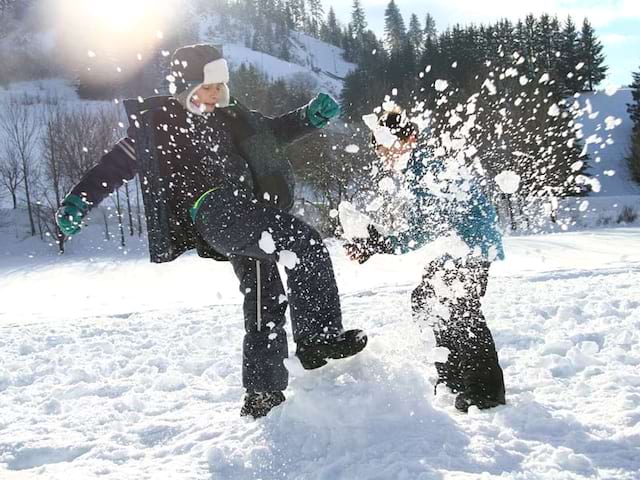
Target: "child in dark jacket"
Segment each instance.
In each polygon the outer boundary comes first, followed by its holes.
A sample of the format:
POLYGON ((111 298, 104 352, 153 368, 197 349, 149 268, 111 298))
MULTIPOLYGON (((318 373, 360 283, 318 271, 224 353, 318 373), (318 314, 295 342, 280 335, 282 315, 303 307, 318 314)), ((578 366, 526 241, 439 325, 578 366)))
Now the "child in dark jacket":
POLYGON ((442 159, 429 154, 427 138, 420 138, 418 127, 401 112, 394 111, 383 114, 379 120, 379 128, 394 135, 396 140, 390 145, 377 142, 375 132, 371 140, 377 154, 387 166, 392 166, 404 155, 411 154, 403 173, 412 204, 406 213, 406 230, 383 236, 370 224, 368 238, 356 239, 345 245, 348 256, 362 263, 376 253, 402 254, 419 248, 435 238, 454 233, 467 245, 466 255, 445 254, 426 265, 421 284, 412 292, 411 303, 414 318, 420 325, 427 324, 434 332, 437 346, 448 348, 449 354, 446 362, 436 362, 439 383, 445 383, 456 395, 455 408, 466 413, 471 404, 483 409, 505 403, 504 381, 493 338, 481 310, 481 302, 486 290, 489 268, 492 261, 504 258, 501 235, 497 227, 497 216, 495 210, 481 189, 478 178, 463 165, 454 172, 442 159))
MULTIPOLYGON (((293 176, 283 151, 287 144, 326 125, 340 110, 331 96, 321 94, 303 108, 277 118, 270 118, 246 109, 229 96, 227 64, 218 50, 209 45, 194 45, 178 49, 171 59, 171 97, 145 114, 153 134, 151 147, 136 143, 136 130, 143 123, 141 117, 135 120, 128 137, 121 140, 81 180, 65 198, 56 216, 59 227, 67 236, 77 233, 86 214, 125 181, 142 174, 140 160, 150 149, 158 162, 160 179, 166 187, 152 193, 166 199, 167 219, 158 231, 148 232, 153 262, 171 261, 185 251, 196 247, 200 256, 228 260, 236 273, 244 299, 243 384, 247 391, 240 414, 259 418, 283 401, 289 377, 283 361, 288 356, 286 334, 284 328, 286 307, 290 306, 296 353, 304 368, 311 369, 325 365, 329 359, 350 357, 365 347, 367 338, 361 330, 343 331, 339 297, 330 257, 318 232, 287 212, 293 202, 293 176), (287 296, 282 284, 277 266, 278 260, 288 268, 287 296)), ((145 176, 141 180, 143 187, 157 184, 145 176)), ((145 201, 145 210, 155 210, 155 206, 145 201)))

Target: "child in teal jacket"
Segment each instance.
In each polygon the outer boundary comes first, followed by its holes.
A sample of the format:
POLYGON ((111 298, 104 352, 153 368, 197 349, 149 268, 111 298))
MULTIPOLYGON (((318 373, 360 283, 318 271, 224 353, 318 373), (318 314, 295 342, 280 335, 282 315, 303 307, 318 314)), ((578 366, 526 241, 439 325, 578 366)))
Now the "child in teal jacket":
POLYGON ((436 362, 439 383, 444 383, 457 395, 455 405, 457 409, 466 412, 471 404, 481 408, 489 408, 505 403, 504 381, 493 338, 481 310, 481 300, 485 293, 491 261, 504 259, 502 237, 497 225, 497 215, 493 206, 482 190, 479 178, 463 165, 450 164, 442 157, 432 156, 426 136, 419 138, 418 128, 399 112, 391 112, 383 115, 379 121, 380 126, 389 130, 398 140, 390 147, 378 143, 374 134, 371 141, 377 153, 387 164, 396 162, 403 155, 411 155, 403 174, 411 202, 406 212, 406 230, 382 236, 373 225, 369 226, 369 238, 355 240, 345 245, 349 257, 362 263, 376 253, 402 254, 419 248, 439 237, 455 233, 466 245, 468 252, 464 255, 446 253, 432 261, 426 266, 421 283, 412 291, 411 302, 414 319, 421 325, 426 323, 434 332, 437 345, 449 349, 447 362, 436 362))

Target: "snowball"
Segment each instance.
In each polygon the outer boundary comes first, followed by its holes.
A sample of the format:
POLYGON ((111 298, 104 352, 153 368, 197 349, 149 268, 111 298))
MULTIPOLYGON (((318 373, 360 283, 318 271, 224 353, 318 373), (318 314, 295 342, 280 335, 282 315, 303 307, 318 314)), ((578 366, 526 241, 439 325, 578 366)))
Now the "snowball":
POLYGON ((508 194, 512 194, 518 191, 520 180, 520 176, 512 171, 507 170, 502 172, 495 177, 495 180, 502 192, 508 194))
POLYGON ((299 259, 295 253, 291 251, 285 250, 279 251, 279 256, 278 263, 282 265, 288 269, 294 269, 299 262, 299 259))
POLYGON ((354 238, 368 238, 369 236, 367 228, 372 222, 371 218, 360 212, 349 202, 344 201, 338 206, 340 220, 344 233, 344 237, 353 239, 354 238))
POLYGON ((392 194, 396 192, 396 187, 394 182, 392 178, 388 177, 385 177, 380 180, 378 184, 380 191, 390 194, 392 194))
POLYGON ((611 84, 610 84, 605 87, 605 94, 609 96, 612 96, 616 94, 618 90, 618 86, 611 84))
POLYGON ((267 231, 263 231, 260 239, 258 243, 260 249, 264 251, 265 253, 270 254, 274 253, 276 249, 274 240, 271 234, 267 231))
POLYGON ((605 130, 611 130, 618 126, 622 125, 622 120, 613 116, 607 116, 605 119, 605 126, 606 124, 605 130))
POLYGON ((549 107, 548 112, 547 112, 549 116, 556 117, 560 115, 560 109, 557 104, 554 103, 554 104, 549 107))
POLYGON ((366 115, 362 115, 362 119, 365 124, 370 130, 374 130, 375 129, 379 126, 378 123, 378 116, 374 113, 366 115))
POLYGON ((448 87, 448 81, 439 79, 435 81, 434 87, 436 91, 440 91, 441 92, 447 89, 448 87))
POLYGON ((542 75, 539 80, 538 83, 545 83, 549 82, 550 78, 549 74, 547 73, 546 73, 542 75))
POLYGON ((447 362, 450 352, 449 348, 443 347, 434 347, 431 352, 430 359, 434 362, 444 363, 447 362))
POLYGON ((397 140, 397 138, 391 131, 388 127, 379 126, 379 127, 373 130, 373 133, 377 143, 384 146, 388 148, 392 146, 397 140))
POLYGON ((521 76, 519 79, 519 81, 520 85, 524 86, 529 83, 529 79, 525 76, 521 76))
POLYGON ((353 144, 352 144, 345 146, 345 150, 347 153, 354 154, 358 153, 360 149, 357 145, 353 144))
POLYGON ((495 95, 497 92, 494 82, 489 79, 486 79, 482 85, 482 87, 487 89, 488 93, 491 95, 495 95))

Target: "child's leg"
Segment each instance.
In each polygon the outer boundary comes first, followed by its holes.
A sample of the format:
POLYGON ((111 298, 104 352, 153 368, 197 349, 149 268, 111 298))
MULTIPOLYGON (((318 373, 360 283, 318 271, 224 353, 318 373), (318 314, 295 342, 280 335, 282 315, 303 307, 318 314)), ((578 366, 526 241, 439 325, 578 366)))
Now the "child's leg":
POLYGON ((450 352, 446 363, 436 363, 440 381, 444 382, 455 392, 467 392, 473 395, 496 399, 500 403, 504 403, 504 382, 494 342, 481 310, 481 299, 487 288, 489 262, 473 259, 454 259, 449 256, 443 256, 433 261, 427 266, 422 282, 412 293, 412 308, 415 319, 432 326, 438 346, 446 347, 450 352))
POLYGON ((494 402, 503 404, 505 400, 505 393, 503 373, 498 361, 498 357, 494 341, 485 319, 481 310, 481 299, 486 290, 488 278, 489 262, 471 258, 465 261, 461 259, 456 261, 456 268, 454 278, 464 286, 465 295, 458 298, 452 303, 450 325, 451 334, 460 359, 462 381, 464 388, 464 393, 471 404, 476 404, 481 407, 487 399, 486 406, 493 406, 494 402))
POLYGON ((291 308, 293 333, 296 342, 319 333, 342 331, 342 323, 340 302, 331 260, 318 232, 300 220, 279 209, 260 204, 226 189, 220 189, 209 194, 201 205, 196 221, 196 227, 202 238, 220 252, 229 256, 247 257, 273 263, 279 261, 287 265, 288 293, 291 308))
POLYGON ((451 257, 447 255, 438 258, 429 263, 425 269, 421 283, 412 291, 411 302, 413 317, 418 324, 420 328, 429 328, 433 330, 437 346, 447 348, 450 352, 446 362, 435 362, 438 375, 438 383, 444 383, 455 392, 463 390, 460 368, 460 360, 452 330, 447 328, 450 318, 450 303, 447 296, 436 290, 442 290, 444 272, 444 266, 448 261, 452 261, 451 257))
POLYGON ((242 370, 243 386, 250 392, 280 391, 286 389, 288 381, 288 373, 283 363, 287 356, 287 341, 284 326, 287 303, 284 296, 284 291, 277 266, 274 262, 262 261, 240 256, 230 256, 229 259, 240 282, 240 290, 244 297, 243 309, 246 333, 243 344, 243 366, 242 370))

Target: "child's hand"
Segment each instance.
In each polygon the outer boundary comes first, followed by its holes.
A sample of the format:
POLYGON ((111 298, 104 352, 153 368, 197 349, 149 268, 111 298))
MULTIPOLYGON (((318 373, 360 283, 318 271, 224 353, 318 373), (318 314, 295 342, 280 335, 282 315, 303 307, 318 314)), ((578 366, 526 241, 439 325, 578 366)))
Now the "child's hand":
POLYGON ((377 253, 393 253, 393 250, 387 240, 383 237, 380 234, 373 225, 368 225, 367 230, 368 228, 369 238, 356 238, 344 245, 344 248, 348 257, 352 260, 357 261, 361 264, 365 262, 377 253))
POLYGON ((357 238, 359 239, 354 239, 350 242, 343 245, 347 255, 351 260, 356 261, 361 264, 365 262, 375 254, 367 245, 368 239, 357 238))
POLYGON ((337 102, 329 95, 324 93, 320 93, 311 101, 307 107, 307 118, 312 125, 317 128, 322 128, 333 118, 340 114, 340 108, 337 102))
POLYGON ((57 224, 63 234, 67 236, 71 236, 79 232, 82 224, 81 223, 88 209, 88 205, 79 197, 75 195, 68 195, 63 201, 61 207, 57 210, 55 218, 57 224))

